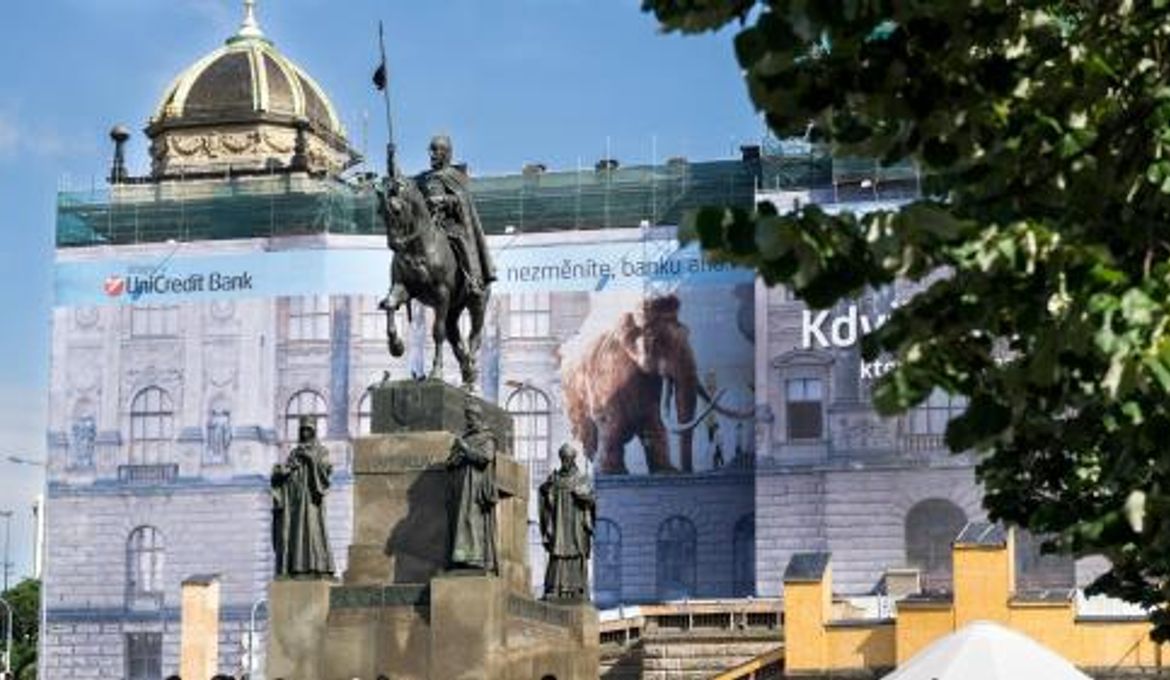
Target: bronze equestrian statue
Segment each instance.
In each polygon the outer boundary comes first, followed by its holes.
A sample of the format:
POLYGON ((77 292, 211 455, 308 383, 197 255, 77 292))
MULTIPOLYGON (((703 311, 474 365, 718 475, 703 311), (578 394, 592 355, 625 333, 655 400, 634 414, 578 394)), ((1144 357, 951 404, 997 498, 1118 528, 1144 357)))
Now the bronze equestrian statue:
POLYGON ((390 353, 397 358, 405 352, 404 343, 397 333, 394 315, 400 307, 415 299, 434 310, 432 337, 436 348, 428 379, 441 380, 443 371, 443 342, 448 342, 459 364, 464 388, 474 392, 477 372, 476 360, 481 344, 484 318, 495 274, 464 174, 451 165, 451 145, 449 139, 439 136, 431 144, 432 169, 414 180, 406 179, 392 172, 384 187, 377 190, 378 210, 386 229, 388 244, 394 255, 390 269, 389 295, 378 304, 388 315, 387 333, 390 353), (465 339, 460 331, 459 321, 465 309, 470 315, 470 330, 465 339))

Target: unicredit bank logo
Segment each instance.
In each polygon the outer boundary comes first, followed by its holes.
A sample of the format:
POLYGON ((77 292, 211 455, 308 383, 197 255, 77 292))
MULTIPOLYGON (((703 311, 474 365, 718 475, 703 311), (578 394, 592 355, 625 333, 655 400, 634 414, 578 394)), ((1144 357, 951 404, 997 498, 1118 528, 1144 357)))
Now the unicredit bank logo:
POLYGON ((126 295, 135 301, 144 296, 162 296, 253 290, 253 281, 251 272, 233 273, 213 272, 178 275, 154 269, 138 271, 131 269, 126 275, 108 275, 103 282, 103 291, 108 297, 117 298, 126 295))
POLYGON ((126 287, 126 283, 124 278, 120 276, 109 276, 104 280, 103 289, 106 295, 110 297, 120 297, 125 291, 126 287))

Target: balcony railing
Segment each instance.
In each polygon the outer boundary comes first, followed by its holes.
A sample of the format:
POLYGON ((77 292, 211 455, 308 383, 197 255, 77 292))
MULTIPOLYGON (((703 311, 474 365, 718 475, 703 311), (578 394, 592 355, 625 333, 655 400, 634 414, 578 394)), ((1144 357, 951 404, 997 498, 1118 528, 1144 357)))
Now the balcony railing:
POLYGON ((171 483, 178 478, 179 466, 175 464, 152 464, 140 465, 123 465, 118 467, 118 479, 120 483, 132 485, 150 485, 171 483))
POLYGON ((943 434, 909 434, 901 436, 902 450, 908 452, 926 452, 943 451, 947 450, 945 439, 943 434))

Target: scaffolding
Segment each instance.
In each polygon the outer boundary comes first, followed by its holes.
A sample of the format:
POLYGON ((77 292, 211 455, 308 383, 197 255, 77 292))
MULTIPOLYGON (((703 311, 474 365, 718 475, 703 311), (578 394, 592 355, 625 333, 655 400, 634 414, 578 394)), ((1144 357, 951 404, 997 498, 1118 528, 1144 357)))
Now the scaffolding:
MULTIPOLYGON (((277 174, 273 176, 184 179, 112 185, 85 191, 62 191, 57 198, 57 246, 62 248, 147 242, 240 239, 303 234, 382 234, 369 180, 346 180, 277 174)), ((495 177, 472 178, 472 189, 485 231, 490 234, 550 232, 570 229, 637 228, 647 221, 652 227, 677 225, 686 211, 706 205, 753 207, 758 186, 831 186, 831 165, 825 157, 766 157, 693 163, 677 158, 658 164, 558 172, 527 172, 495 177)))
MULTIPOLYGON (((686 211, 710 204, 752 209, 761 189, 809 189, 844 201, 860 191, 890 196, 890 191, 917 192, 917 172, 903 168, 884 169, 871 162, 834 161, 815 149, 806 154, 746 156, 742 159, 695 162, 675 158, 659 164, 550 172, 539 169, 513 175, 473 178, 470 186, 486 233, 491 234, 643 227, 648 222, 647 249, 659 240, 657 227, 677 226, 686 211)), ((257 238, 309 234, 382 234, 369 179, 345 181, 292 174, 212 178, 117 184, 87 191, 63 191, 58 194, 57 243, 60 248, 156 242, 257 238)))

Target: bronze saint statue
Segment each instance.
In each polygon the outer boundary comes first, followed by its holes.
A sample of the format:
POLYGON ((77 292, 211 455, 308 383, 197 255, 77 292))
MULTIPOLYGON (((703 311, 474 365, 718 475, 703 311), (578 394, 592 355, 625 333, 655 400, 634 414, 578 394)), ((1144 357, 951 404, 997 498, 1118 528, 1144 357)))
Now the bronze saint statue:
POLYGON ((432 169, 411 180, 400 178, 393 168, 385 186, 377 190, 378 209, 386 228, 388 245, 395 254, 391 265, 389 294, 378 305, 389 315, 387 330, 390 353, 397 358, 404 353, 404 343, 398 335, 393 317, 398 309, 415 298, 434 310, 432 337, 436 348, 428 378, 442 379, 443 343, 448 342, 458 362, 464 387, 474 392, 477 372, 476 360, 481 344, 485 311, 495 273, 465 174, 451 164, 451 144, 448 138, 439 135, 431 144, 432 169), (466 339, 460 331, 459 321, 465 309, 471 318, 466 339))
POLYGON ((275 552, 275 572, 277 577, 303 578, 332 577, 334 568, 326 533, 325 502, 330 483, 331 466, 326 448, 317 441, 316 428, 311 417, 300 417, 297 445, 293 448, 284 464, 279 463, 274 466, 271 478, 271 489, 273 501, 273 544, 275 552))
POLYGON ((447 462, 450 478, 448 510, 450 525, 450 540, 448 558, 448 569, 470 569, 497 572, 495 537, 495 507, 499 498, 495 477, 496 435, 484 425, 480 406, 474 401, 470 401, 465 410, 466 426, 463 436, 455 438, 447 462))
POLYGON ((544 584, 544 597, 548 600, 566 600, 575 601, 588 600, 588 569, 595 525, 596 501, 592 486, 587 476, 579 471, 576 464, 576 450, 566 443, 559 450, 561 465, 539 488, 541 536, 548 558, 544 584))

